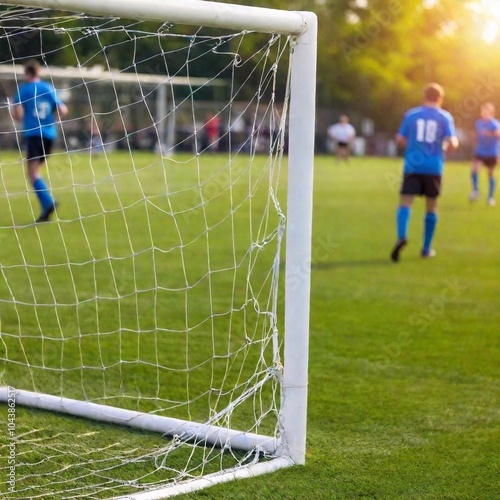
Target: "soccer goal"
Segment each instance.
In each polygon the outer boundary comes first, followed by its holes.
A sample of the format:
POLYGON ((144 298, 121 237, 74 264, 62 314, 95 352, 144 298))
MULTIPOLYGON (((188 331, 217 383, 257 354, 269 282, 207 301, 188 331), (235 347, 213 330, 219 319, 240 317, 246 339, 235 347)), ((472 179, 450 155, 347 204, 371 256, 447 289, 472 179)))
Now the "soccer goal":
POLYGON ((316 18, 313 13, 284 11, 193 0, 29 0, 25 3, 0 1, 0 103, 0 281, 0 426, 0 497, 5 498, 94 498, 161 499, 305 462, 312 205, 315 118, 316 18), (22 82, 21 65, 34 57, 42 64, 42 79, 52 82, 70 110, 61 122, 54 152, 47 158, 44 174, 59 205, 52 221, 36 225, 36 200, 24 176, 24 147, 19 124, 9 114, 9 100, 22 82))

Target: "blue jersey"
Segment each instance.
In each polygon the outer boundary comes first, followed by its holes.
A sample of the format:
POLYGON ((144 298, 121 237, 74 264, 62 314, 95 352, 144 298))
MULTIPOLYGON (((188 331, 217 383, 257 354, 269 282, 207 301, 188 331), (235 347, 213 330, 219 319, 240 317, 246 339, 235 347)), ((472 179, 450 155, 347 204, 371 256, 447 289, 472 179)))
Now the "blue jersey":
POLYGON ((484 134, 498 131, 500 129, 500 125, 498 121, 494 119, 484 120, 486 119, 480 119, 476 121, 477 144, 475 151, 476 156, 483 158, 496 158, 499 153, 499 136, 495 137, 486 135, 484 134))
POLYGON ((406 113, 398 133, 407 139, 404 173, 407 174, 442 175, 444 164, 443 142, 456 134, 452 115, 440 108, 430 106, 422 106, 410 110, 406 113))
POLYGON ((24 137, 42 136, 47 139, 54 139, 57 135, 54 113, 57 107, 62 103, 57 96, 54 88, 51 84, 41 81, 27 82, 20 85, 17 93, 14 97, 14 104, 22 104, 24 111, 24 115, 22 127, 22 132, 24 137))

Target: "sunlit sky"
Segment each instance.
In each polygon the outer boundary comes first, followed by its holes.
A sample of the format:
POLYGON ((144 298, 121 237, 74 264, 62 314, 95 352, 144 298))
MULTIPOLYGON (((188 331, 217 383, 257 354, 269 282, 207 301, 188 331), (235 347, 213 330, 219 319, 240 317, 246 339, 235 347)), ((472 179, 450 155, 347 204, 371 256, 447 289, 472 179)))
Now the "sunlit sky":
MULTIPOLYGON (((479 28, 481 31, 481 36, 486 43, 492 44, 500 40, 500 0, 476 0, 470 2, 469 7, 474 14, 480 16, 479 28)), ((439 4, 440 0, 422 0, 425 7, 432 8, 439 4)), ((368 0, 355 0, 355 3, 358 8, 366 8, 368 5, 368 0)), ((356 14, 351 13, 347 20, 353 23, 359 22, 359 18, 356 14)), ((443 33, 446 34, 448 29, 453 33, 456 29, 456 25, 443 26, 443 33)))
MULTIPOLYGON (((481 31, 481 36, 486 43, 492 44, 500 40, 500 0, 477 0, 470 2, 469 7, 472 12, 480 16, 479 28, 481 31)), ((430 8, 439 3, 439 0, 424 0, 424 3, 430 8)))
POLYGON ((479 0, 475 3, 474 7, 480 14, 484 15, 487 20, 486 24, 485 24, 482 36, 486 43, 491 43, 491 44, 498 40, 500 36, 500 0, 479 0))

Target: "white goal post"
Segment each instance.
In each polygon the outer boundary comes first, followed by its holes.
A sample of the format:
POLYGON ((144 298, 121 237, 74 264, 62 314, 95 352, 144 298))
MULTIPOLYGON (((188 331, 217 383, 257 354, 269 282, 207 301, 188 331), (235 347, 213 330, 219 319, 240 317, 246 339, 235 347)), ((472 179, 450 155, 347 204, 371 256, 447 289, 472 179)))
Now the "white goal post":
MULTIPOLYGON (((16 388, 16 404, 159 433, 183 441, 189 441, 204 445, 261 453, 272 459, 210 474, 203 475, 187 482, 155 488, 119 498, 150 499, 165 498, 222 482, 269 472, 291 465, 305 463, 306 445, 310 283, 315 117, 317 18, 311 12, 295 12, 195 0, 1 0, 0 4, 79 12, 91 15, 163 22, 289 36, 291 45, 290 96, 288 126, 288 147, 284 306, 283 373, 270 370, 269 377, 278 377, 280 381, 279 430, 277 437, 267 436, 234 430, 210 424, 179 420, 88 401, 83 401, 16 388)), ((10 387, 0 387, 0 401, 7 402, 10 396, 10 387)), ((15 381, 5 381, 12 386, 15 381)))

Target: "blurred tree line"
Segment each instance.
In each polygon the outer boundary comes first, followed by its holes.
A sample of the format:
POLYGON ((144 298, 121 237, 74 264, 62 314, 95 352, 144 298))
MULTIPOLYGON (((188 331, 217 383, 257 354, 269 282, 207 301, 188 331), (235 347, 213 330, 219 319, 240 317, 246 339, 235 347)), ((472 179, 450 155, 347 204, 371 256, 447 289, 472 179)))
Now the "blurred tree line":
POLYGON ((492 101, 500 105, 500 76, 496 77, 496 68, 500 67, 500 40, 486 39, 485 34, 492 13, 480 11, 477 0, 255 0, 250 2, 237 0, 236 3, 250 3, 256 6, 315 11, 319 18, 318 75, 318 103, 321 107, 356 113, 358 117, 373 118, 378 130, 392 131, 396 129, 404 111, 420 102, 422 86, 426 83, 435 80, 443 85, 447 93, 445 107, 454 114, 458 126, 468 128, 476 118, 480 102, 492 101))
MULTIPOLYGON (((500 103, 500 93, 495 70, 500 64, 499 43, 483 37, 488 15, 478 10, 476 0, 309 0, 230 0, 235 3, 293 10, 313 10, 319 15, 318 103, 321 107, 373 119, 378 130, 395 130, 405 108, 419 104, 421 88, 426 82, 436 81, 444 85, 447 92, 446 108, 454 114, 459 125, 468 128, 476 116, 479 104, 486 100, 500 103)), ((168 34, 171 28, 167 23, 98 20, 72 18, 61 12, 55 27, 66 29, 51 31, 34 31, 29 27, 48 26, 51 22, 41 10, 35 20, 22 17, 24 13, 3 7, 0 11, 0 63, 42 54, 46 63, 62 66, 82 64, 108 64, 121 70, 199 76, 215 76, 236 79, 237 85, 247 81, 258 83, 259 74, 250 74, 243 63, 235 74, 232 63, 236 49, 243 59, 259 54, 269 37, 203 38, 216 32, 209 30, 199 32, 193 27, 176 27, 174 32, 183 34, 184 38, 147 36, 137 44, 121 26, 133 25, 137 32, 148 31, 168 34), (168 51, 168 68, 161 52, 168 51), (101 26, 97 32, 91 26, 101 26)), ((286 67, 281 67, 278 77, 282 83, 286 80, 286 67)))

